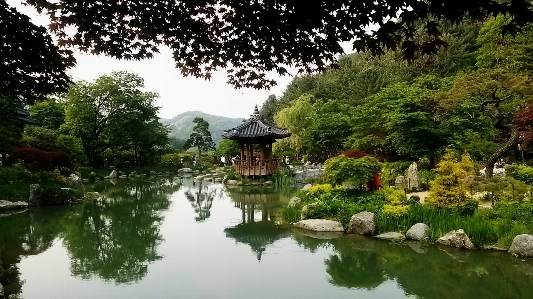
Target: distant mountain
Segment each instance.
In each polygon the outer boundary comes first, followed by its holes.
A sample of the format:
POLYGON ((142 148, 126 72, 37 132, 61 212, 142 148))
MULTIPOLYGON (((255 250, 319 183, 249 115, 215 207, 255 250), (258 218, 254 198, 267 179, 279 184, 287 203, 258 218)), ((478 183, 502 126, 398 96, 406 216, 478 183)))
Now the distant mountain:
POLYGON ((221 140, 223 131, 237 126, 243 122, 243 118, 229 118, 221 116, 210 115, 199 111, 189 111, 178 115, 170 119, 161 119, 160 122, 165 125, 170 125, 171 132, 170 135, 178 139, 187 140, 192 132, 194 126, 193 121, 195 117, 201 117, 209 123, 209 130, 213 139, 216 144, 221 140))

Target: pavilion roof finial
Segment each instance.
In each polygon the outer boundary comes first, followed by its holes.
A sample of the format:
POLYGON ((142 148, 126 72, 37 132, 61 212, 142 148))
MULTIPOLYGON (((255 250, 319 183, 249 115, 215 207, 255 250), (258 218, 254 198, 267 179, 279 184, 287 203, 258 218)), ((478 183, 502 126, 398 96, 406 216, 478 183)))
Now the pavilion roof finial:
POLYGON ((261 117, 261 116, 259 112, 259 110, 257 105, 256 104, 254 110, 253 114, 250 115, 250 119, 260 119, 261 117))

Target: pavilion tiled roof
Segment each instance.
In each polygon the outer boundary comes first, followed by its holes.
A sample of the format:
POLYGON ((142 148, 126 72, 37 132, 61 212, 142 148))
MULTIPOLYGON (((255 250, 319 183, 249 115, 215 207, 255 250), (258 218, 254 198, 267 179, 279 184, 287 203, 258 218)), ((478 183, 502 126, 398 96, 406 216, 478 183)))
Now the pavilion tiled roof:
POLYGON ((259 113, 257 106, 256 106, 253 113, 247 121, 238 126, 228 130, 225 130, 222 136, 223 138, 236 140, 246 138, 280 139, 285 138, 290 136, 291 134, 288 129, 266 122, 259 113))

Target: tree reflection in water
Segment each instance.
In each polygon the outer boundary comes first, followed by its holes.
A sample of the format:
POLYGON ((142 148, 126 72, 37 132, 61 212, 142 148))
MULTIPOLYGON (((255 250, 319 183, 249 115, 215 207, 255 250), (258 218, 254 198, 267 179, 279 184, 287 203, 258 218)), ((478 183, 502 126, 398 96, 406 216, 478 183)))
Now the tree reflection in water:
POLYGON ((74 214, 65 226, 63 237, 65 246, 69 251, 71 263, 71 271, 73 275, 88 279, 95 275, 107 281, 113 281, 118 284, 136 282, 147 274, 147 265, 162 258, 157 252, 157 246, 163 241, 158 229, 163 219, 161 212, 170 206, 169 196, 180 188, 182 184, 166 181, 129 183, 106 187, 106 191, 101 191, 105 198, 84 203, 78 213, 74 214))
POLYGON ((210 217, 210 208, 211 210, 213 200, 217 194, 218 189, 211 185, 203 183, 200 181, 197 187, 190 188, 184 193, 194 210, 197 215, 194 219, 199 222, 204 221, 210 217))
POLYGON ((11 212, 0 214, 1 229, 0 230, 0 263, 5 271, 5 276, 2 282, 6 298, 15 298, 21 293, 23 282, 20 278, 20 272, 18 266, 22 257, 40 254, 48 249, 61 232, 63 222, 68 221, 68 217, 74 209, 72 206, 58 206, 56 207, 39 207, 28 210, 11 212))

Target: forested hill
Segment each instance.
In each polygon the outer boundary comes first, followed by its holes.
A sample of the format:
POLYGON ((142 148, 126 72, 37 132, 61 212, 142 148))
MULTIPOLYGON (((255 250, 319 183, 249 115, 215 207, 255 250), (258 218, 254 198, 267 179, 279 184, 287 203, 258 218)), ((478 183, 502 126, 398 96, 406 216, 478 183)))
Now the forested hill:
POLYGON ((221 135, 224 130, 232 128, 242 123, 243 119, 241 118, 231 118, 207 114, 199 111, 189 111, 178 115, 170 119, 161 119, 160 121, 165 125, 170 125, 171 133, 171 137, 183 140, 188 140, 194 126, 193 121, 195 117, 201 117, 209 123, 209 130, 211 133, 213 140, 216 144, 222 139, 221 135))

